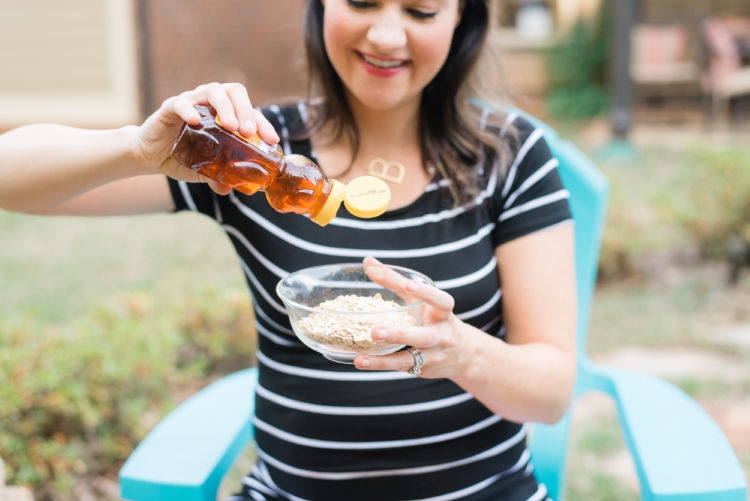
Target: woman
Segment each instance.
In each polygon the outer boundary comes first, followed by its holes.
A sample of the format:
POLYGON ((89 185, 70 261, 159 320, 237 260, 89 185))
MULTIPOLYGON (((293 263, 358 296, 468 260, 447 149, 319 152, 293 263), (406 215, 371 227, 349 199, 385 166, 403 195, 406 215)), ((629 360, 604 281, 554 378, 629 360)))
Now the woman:
POLYGON ((10 211, 64 214, 117 214, 194 209, 220 222, 234 245, 247 279, 257 317, 259 382, 255 421, 258 461, 235 499, 482 500, 545 500, 546 488, 536 482, 526 445, 527 421, 556 422, 569 407, 575 375, 575 298, 572 227, 566 194, 541 133, 522 119, 476 103, 478 64, 490 23, 485 0, 309 0, 304 31, 314 100, 255 111, 242 85, 207 84, 167 100, 142 126, 106 131, 88 131, 56 126, 28 126, 0 136, 0 206, 10 211), (258 131, 263 139, 314 159, 329 177, 347 181, 366 172, 373 159, 382 159, 400 175, 385 175, 393 195, 386 214, 372 220, 358 220, 343 211, 324 229, 301 216, 276 213, 262 196, 246 196, 204 179, 169 159, 170 148, 183 121, 198 123, 197 104, 211 104, 225 128, 250 135, 258 131), (354 366, 331 363, 297 341, 273 288, 286 273, 306 266, 363 259, 371 278, 389 287, 404 289, 429 305, 422 327, 373 329, 373 339, 417 348, 384 356, 357 356, 354 366), (435 280, 436 288, 405 281, 388 273, 380 261, 420 270, 435 280), (50 146, 39 152, 39 137, 46 137, 50 146))

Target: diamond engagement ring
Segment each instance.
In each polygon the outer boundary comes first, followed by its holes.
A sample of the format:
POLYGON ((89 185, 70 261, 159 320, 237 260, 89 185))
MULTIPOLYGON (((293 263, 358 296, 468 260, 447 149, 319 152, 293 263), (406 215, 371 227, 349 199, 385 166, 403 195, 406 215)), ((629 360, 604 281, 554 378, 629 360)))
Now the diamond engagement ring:
POLYGON ((422 353, 419 349, 415 348, 410 348, 409 350, 414 360, 414 365, 407 371, 409 375, 415 376, 419 376, 424 363, 424 357, 422 353))

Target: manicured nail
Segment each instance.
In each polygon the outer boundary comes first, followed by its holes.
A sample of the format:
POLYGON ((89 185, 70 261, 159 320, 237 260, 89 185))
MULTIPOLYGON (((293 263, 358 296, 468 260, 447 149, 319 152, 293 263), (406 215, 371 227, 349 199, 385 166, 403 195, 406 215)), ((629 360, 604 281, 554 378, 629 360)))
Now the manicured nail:
POLYGON ((371 364, 371 362, 369 358, 368 357, 364 357, 358 360, 358 366, 361 367, 365 368, 370 366, 371 364))
POLYGON ((248 120, 248 121, 243 122, 240 129, 245 136, 252 136, 256 134, 257 132, 257 127, 254 122, 248 120))
POLYGON ((387 329, 383 327, 377 327, 372 330, 371 335, 374 341, 384 341, 387 335, 387 329))

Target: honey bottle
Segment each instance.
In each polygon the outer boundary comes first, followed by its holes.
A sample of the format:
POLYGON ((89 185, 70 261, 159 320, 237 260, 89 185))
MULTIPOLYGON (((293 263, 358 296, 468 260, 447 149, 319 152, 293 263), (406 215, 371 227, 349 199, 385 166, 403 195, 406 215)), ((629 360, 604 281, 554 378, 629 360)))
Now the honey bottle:
POLYGON ((291 154, 285 156, 279 145, 273 146, 267 144, 256 134, 251 137, 241 136, 238 131, 231 133, 222 128, 212 110, 206 106, 196 106, 202 121, 196 125, 184 124, 174 144, 171 154, 178 163, 247 195, 252 195, 263 190, 270 205, 278 212, 304 214, 320 226, 325 226, 334 218, 342 201, 350 213, 358 217, 367 218, 376 217, 384 212, 390 199, 390 189, 383 180, 373 176, 364 176, 356 178, 346 185, 337 180, 327 179, 319 167, 306 156, 291 154))

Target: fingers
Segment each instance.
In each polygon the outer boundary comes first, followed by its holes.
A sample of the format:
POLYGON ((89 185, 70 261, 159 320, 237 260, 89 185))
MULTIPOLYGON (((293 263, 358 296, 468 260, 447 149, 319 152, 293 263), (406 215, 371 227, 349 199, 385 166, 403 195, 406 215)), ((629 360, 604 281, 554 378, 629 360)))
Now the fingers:
POLYGON ((441 344, 441 337, 444 333, 436 323, 428 327, 424 326, 383 326, 374 328, 371 334, 373 341, 385 344, 404 345, 418 347, 422 349, 427 349, 431 347, 435 347, 441 344))
POLYGON ((201 85, 166 101, 163 106, 186 122, 194 125, 200 122, 200 117, 194 106, 201 104, 208 104, 215 110, 222 127, 231 132, 237 131, 244 136, 250 137, 258 133, 264 141, 270 144, 275 144, 279 142, 279 137, 276 131, 259 110, 254 108, 244 85, 237 83, 219 83, 215 82, 201 85))
MULTIPOLYGON (((412 354, 411 350, 406 349, 390 355, 382 356, 358 355, 354 360, 355 367, 359 369, 384 371, 382 370, 394 370, 404 372, 409 372, 415 365, 417 361, 416 356, 412 354)), ((420 373, 425 365, 425 356, 420 350, 416 350, 421 354, 420 373)))
POLYGON ((205 179, 211 189, 216 193, 221 196, 229 194, 232 190, 232 187, 223 184, 208 178, 205 179))
MULTIPOLYGON (((378 326, 371 331, 373 341, 390 344, 401 344, 417 348, 421 354, 426 377, 438 377, 446 368, 442 367, 445 352, 453 350, 457 344, 456 331, 456 318, 453 314, 454 300, 452 296, 432 285, 408 278, 383 264, 373 257, 366 257, 363 262, 368 278, 394 292, 408 303, 421 301, 425 303, 422 326, 378 326)), ((415 356, 407 350, 393 354, 377 356, 361 355, 355 358, 354 363, 357 368, 368 370, 391 370, 408 371, 415 366, 415 356)))
POLYGON ((205 94, 207 102, 213 107, 223 127, 232 132, 238 130, 244 135, 251 136, 257 132, 256 117, 249 97, 243 85, 235 83, 226 84, 210 83, 196 88, 196 92, 199 96, 205 94))
POLYGON ((454 305, 453 297, 435 287, 408 278, 386 266, 373 257, 369 256, 363 259, 364 268, 369 278, 379 284, 392 291, 408 303, 412 303, 416 301, 422 301, 445 313, 445 318, 452 312, 454 305))

